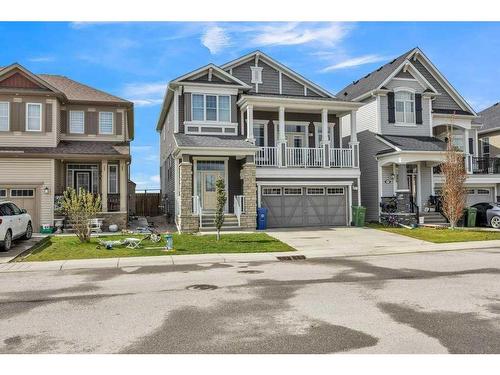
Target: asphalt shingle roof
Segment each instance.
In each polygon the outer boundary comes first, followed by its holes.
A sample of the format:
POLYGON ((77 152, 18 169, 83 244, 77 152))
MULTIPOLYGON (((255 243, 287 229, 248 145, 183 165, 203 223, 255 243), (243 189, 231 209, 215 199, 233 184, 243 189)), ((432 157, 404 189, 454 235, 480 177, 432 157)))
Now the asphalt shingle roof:
POLYGON ((358 80, 347 86, 336 94, 337 98, 347 100, 352 100, 370 91, 375 89, 389 77, 403 62, 414 49, 412 49, 405 53, 358 80))
POLYGON ((85 141, 60 141, 57 147, 0 147, 0 156, 2 153, 11 153, 18 152, 22 153, 49 154, 73 154, 86 155, 84 154, 93 155, 127 155, 120 152, 115 148, 116 146, 120 147, 128 146, 128 143, 107 142, 97 141, 93 142, 85 141))
POLYGON ((186 134, 176 133, 174 136, 178 146, 181 147, 203 147, 201 148, 210 147, 244 148, 258 148, 251 143, 246 141, 243 137, 233 136, 214 136, 190 135, 186 134))
POLYGON ((446 150, 446 143, 443 141, 435 137, 425 136, 407 136, 385 135, 377 135, 386 141, 390 144, 404 151, 442 151, 446 150))
POLYGON ((478 113, 480 117, 477 120, 472 122, 477 123, 482 123, 483 125, 480 131, 482 132, 486 131, 490 129, 495 129, 500 128, 500 103, 496 103, 490 107, 478 113))

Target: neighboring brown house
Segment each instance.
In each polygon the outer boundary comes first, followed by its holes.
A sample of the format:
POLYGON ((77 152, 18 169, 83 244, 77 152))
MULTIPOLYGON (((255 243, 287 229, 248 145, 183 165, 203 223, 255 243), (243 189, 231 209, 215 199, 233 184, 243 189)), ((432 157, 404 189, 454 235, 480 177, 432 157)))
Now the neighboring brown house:
POLYGON ((105 224, 115 223, 122 227, 127 224, 129 167, 131 160, 129 143, 133 138, 133 103, 82 84, 60 75, 34 74, 17 63, 0 69, 0 199, 10 199, 27 210, 33 218, 35 231, 42 225, 53 225, 55 203, 67 187, 83 188, 102 197, 103 211, 99 216, 105 219, 105 224))

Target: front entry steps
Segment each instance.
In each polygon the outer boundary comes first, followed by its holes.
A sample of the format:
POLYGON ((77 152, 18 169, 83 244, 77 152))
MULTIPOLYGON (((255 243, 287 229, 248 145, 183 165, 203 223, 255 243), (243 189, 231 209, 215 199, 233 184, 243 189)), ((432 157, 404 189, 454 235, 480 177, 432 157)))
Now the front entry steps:
POLYGON ((424 212, 426 213, 421 213, 420 216, 424 218, 424 222, 423 226, 437 226, 444 227, 449 225, 446 219, 441 213, 437 212, 424 212))
MULTIPOLYGON (((216 230, 214 222, 215 217, 215 213, 202 213, 202 226, 199 231, 214 231, 216 230)), ((238 224, 238 219, 236 215, 227 213, 224 216, 224 222, 222 228, 224 230, 242 230, 238 224)))

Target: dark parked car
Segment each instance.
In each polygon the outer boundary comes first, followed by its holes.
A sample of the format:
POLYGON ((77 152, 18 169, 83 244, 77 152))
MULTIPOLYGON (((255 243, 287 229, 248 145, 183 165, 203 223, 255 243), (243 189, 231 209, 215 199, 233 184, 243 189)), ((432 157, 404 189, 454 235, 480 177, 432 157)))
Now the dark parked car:
POLYGON ((476 225, 481 226, 490 226, 496 229, 500 229, 500 203, 481 202, 483 203, 478 203, 471 206, 477 209, 476 225))

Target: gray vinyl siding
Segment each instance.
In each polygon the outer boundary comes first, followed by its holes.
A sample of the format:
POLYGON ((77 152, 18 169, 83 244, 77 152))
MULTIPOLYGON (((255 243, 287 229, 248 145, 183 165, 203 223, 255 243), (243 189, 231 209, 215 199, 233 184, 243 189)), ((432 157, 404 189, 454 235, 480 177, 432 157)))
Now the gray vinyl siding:
POLYGON ((282 94, 285 95, 291 95, 304 96, 304 86, 301 84, 292 79, 285 74, 282 74, 282 94))
POLYGON ((412 61, 412 63, 415 67, 425 78, 439 93, 441 95, 438 95, 433 103, 433 107, 436 109, 445 109, 460 110, 461 108, 456 102, 438 82, 422 64, 419 60, 412 61))
POLYGON ((400 70, 395 76, 395 77, 400 78, 407 78, 414 79, 413 75, 407 71, 408 72, 404 72, 403 70, 400 70))
POLYGON ((408 136, 430 136, 431 132, 429 120, 430 118, 430 99, 422 97, 422 124, 418 124, 414 126, 405 126, 394 124, 388 122, 388 100, 387 96, 381 96, 380 110, 381 122, 381 134, 408 136))
POLYGON ((258 84, 258 89, 259 93, 279 94, 279 72, 267 64, 259 60, 259 66, 263 68, 262 73, 262 84, 258 84))
POLYGON ((232 75, 242 81, 251 86, 252 86, 251 92, 255 92, 255 85, 251 83, 251 66, 255 66, 255 64, 254 60, 250 60, 246 62, 233 68, 232 69, 232 75))
POLYGON ((421 189, 421 202, 420 211, 424 211, 423 210, 431 194, 432 190, 431 182, 432 180, 431 173, 432 175, 432 167, 426 166, 424 162, 420 163, 420 175, 421 181, 420 185, 421 189))
POLYGON ((230 157, 228 160, 228 198, 229 212, 234 212, 234 195, 242 195, 242 182, 240 178, 241 165, 241 161, 236 159, 235 157, 230 157))
MULTIPOLYGON (((191 93, 184 93, 184 95, 179 95, 178 102, 178 111, 179 131, 180 133, 184 133, 184 121, 190 121, 191 117, 191 109, 190 111, 191 103, 191 93)), ((171 109, 175 106, 172 104, 171 109)))
POLYGON ((379 205, 378 178, 378 163, 374 156, 380 151, 385 150, 389 147, 376 139, 376 134, 369 131, 363 131, 358 134, 360 163, 361 181, 361 205, 367 208, 366 217, 366 221, 378 221, 379 205))
POLYGON ((161 189, 162 196, 165 204, 165 212, 169 218, 173 219, 175 208, 175 173, 178 173, 175 169, 175 161, 171 155, 175 148, 174 131, 174 107, 171 106, 165 120, 165 122, 160 135, 160 167, 161 189))

